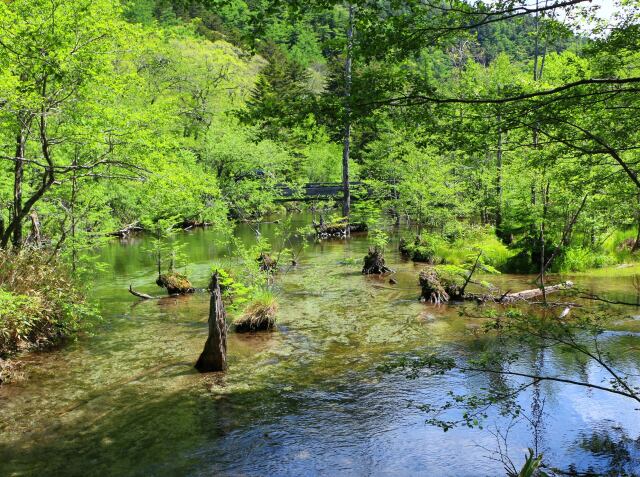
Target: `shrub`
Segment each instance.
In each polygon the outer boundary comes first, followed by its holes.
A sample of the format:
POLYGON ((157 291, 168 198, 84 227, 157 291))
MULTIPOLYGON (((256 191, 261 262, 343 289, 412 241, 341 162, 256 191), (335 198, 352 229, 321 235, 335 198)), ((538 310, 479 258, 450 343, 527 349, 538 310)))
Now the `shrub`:
POLYGON ((569 272, 581 272, 595 268, 601 268, 613 264, 617 261, 615 256, 596 252, 588 248, 576 246, 568 248, 564 251, 556 264, 552 267, 554 271, 569 272))
POLYGON ((438 244, 441 240, 432 235, 424 235, 416 237, 412 242, 406 239, 401 239, 399 249, 402 254, 417 262, 423 262, 431 264, 435 263, 437 260, 437 254, 436 250, 438 244))
POLYGON ((84 293, 72 277, 67 267, 59 259, 51 259, 40 251, 23 251, 17 254, 1 250, 0 255, 0 357, 16 351, 49 346, 74 333, 84 324, 97 315, 93 307, 88 305, 84 293))

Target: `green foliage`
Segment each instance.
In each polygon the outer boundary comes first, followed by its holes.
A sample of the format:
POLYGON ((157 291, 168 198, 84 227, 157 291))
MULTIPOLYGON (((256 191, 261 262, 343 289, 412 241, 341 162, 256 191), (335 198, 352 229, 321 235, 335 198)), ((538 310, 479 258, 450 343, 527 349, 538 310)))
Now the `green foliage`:
POLYGON ((615 257, 599 253, 590 249, 577 246, 573 246, 566 249, 553 269, 562 272, 582 272, 591 269, 602 268, 616 263, 615 257))
POLYGON ((521 470, 517 473, 509 471, 507 474, 510 477, 546 477, 549 475, 544 472, 540 470, 543 462, 543 454, 535 455, 533 449, 528 449, 528 454, 521 470))
POLYGON ((433 234, 422 234, 412 241, 405 238, 401 239, 400 244, 400 252, 415 261, 429 263, 433 264, 440 260, 439 256, 437 254, 437 248, 444 240, 433 234))
POLYGON ((60 260, 52 260, 45 254, 33 251, 24 251, 18 254, 0 251, 0 357, 21 350, 46 347, 52 345, 86 327, 97 317, 96 311, 87 301, 83 290, 72 277, 71 272, 60 260))
POLYGON ((215 264, 212 268, 212 273, 218 273, 219 277, 219 282, 223 298, 227 300, 227 309, 231 312, 236 312, 244 306, 253 294, 252 288, 235 279, 235 273, 226 268, 220 264, 215 264))

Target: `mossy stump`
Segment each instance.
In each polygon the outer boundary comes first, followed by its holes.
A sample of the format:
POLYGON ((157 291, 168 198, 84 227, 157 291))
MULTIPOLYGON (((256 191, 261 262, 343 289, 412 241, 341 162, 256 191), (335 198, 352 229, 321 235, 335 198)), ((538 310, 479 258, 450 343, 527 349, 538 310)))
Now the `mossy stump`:
POLYGON ((384 258, 381 249, 374 247, 369 249, 368 254, 364 258, 364 263, 362 271, 362 274, 369 275, 376 274, 380 275, 389 273, 393 273, 393 270, 386 266, 384 258))
POLYGON ((240 333, 260 331, 269 331, 275 329, 276 315, 278 307, 276 303, 272 301, 267 303, 259 302, 253 304, 248 307, 240 318, 236 320, 233 324, 235 331, 240 333))
POLYGON ((464 279, 456 274, 448 272, 437 267, 428 267, 420 271, 419 280, 422 291, 421 298, 422 301, 438 304, 445 303, 451 300, 464 300, 464 279))
POLYGON ((176 272, 169 272, 169 273, 160 275, 156 281, 156 284, 161 287, 166 289, 169 295, 173 295, 194 293, 196 291, 186 276, 185 276, 176 272))

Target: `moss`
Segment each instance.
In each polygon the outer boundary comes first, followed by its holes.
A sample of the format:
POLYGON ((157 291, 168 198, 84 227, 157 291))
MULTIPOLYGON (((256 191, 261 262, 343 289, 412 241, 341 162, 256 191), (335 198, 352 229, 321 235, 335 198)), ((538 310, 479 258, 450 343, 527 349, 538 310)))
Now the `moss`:
POLYGON ((195 290, 186 276, 175 272, 171 272, 166 274, 160 275, 156 281, 156 284, 161 287, 167 289, 167 291, 170 295, 179 294, 184 294, 193 293, 195 290))

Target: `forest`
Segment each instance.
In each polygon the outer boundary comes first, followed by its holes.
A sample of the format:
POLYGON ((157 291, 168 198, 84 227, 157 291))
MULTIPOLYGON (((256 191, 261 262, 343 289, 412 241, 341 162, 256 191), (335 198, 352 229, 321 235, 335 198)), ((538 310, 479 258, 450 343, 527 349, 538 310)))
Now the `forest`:
POLYGON ((0 5, 0 475, 389 475, 640 476, 640 129, 640 0, 1 0, 0 5))

